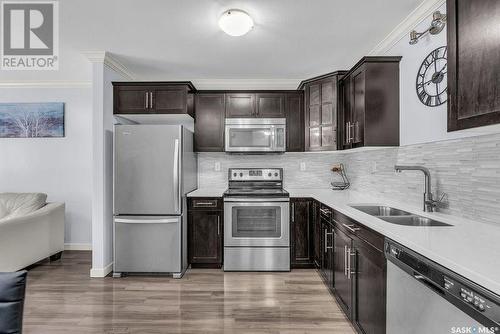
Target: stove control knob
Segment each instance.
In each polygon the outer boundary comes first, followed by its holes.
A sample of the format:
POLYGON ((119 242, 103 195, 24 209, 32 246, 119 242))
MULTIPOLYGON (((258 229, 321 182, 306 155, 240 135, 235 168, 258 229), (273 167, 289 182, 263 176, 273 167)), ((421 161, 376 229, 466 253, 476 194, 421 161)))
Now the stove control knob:
POLYGON ((273 175, 270 173, 268 173, 268 176, 271 177, 273 175))
POLYGON ((276 177, 278 177, 278 173, 277 172, 273 175, 276 177))
POLYGON ((484 306, 482 305, 484 304, 479 304, 479 306, 477 307, 479 311, 484 312, 485 310, 484 306))
POLYGON ((241 176, 239 177, 243 177, 243 173, 238 174, 241 176))
POLYGON ((237 173, 233 173, 233 176, 236 177, 237 175, 237 173))

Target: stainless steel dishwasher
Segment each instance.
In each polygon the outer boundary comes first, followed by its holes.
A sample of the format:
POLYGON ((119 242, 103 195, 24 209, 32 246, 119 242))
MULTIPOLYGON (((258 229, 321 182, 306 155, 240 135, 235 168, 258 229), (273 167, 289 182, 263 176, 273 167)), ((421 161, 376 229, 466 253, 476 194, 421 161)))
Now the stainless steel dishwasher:
POLYGON ((500 333, 500 296, 493 293, 455 273, 391 240, 386 240, 385 249, 387 260, 387 334, 401 334, 424 333, 428 334, 455 333, 500 333))

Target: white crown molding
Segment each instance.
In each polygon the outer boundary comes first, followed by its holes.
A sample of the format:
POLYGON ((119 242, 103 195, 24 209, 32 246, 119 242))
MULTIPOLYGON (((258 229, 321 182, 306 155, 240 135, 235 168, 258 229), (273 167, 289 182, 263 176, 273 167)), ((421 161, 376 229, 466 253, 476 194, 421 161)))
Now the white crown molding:
POLYGON ((0 87, 3 88, 86 88, 91 87, 92 84, 91 81, 8 81, 4 82, 0 82, 0 87))
POLYGON ((283 90, 296 89, 302 79, 193 79, 192 82, 198 90, 217 90, 221 89, 242 90, 283 90))
POLYGON ((86 243, 65 243, 64 246, 64 250, 70 250, 87 251, 91 251, 92 249, 92 244, 86 243))
POLYGON ((82 54, 92 63, 101 63, 116 72, 120 74, 125 78, 129 80, 134 80, 134 75, 120 62, 110 53, 105 51, 83 51, 82 54))
POLYGON ((399 24, 378 44, 372 50, 368 55, 382 55, 393 47, 398 42, 403 38, 421 22, 433 13, 438 8, 446 2, 446 0, 425 0, 414 10, 399 24))

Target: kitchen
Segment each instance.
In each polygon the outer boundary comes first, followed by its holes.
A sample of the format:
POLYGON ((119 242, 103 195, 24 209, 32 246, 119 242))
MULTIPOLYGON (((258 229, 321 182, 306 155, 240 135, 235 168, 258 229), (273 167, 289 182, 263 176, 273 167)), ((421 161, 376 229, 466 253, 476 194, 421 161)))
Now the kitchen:
MULTIPOLYGON (((499 263, 500 171, 500 31, 500 5, 494 0, 409 1, 383 39, 350 55, 343 65, 311 70, 299 80, 283 80, 219 79, 210 84, 196 76, 203 68, 186 71, 183 76, 144 76, 145 80, 115 74, 129 72, 114 54, 87 52, 93 68, 93 133, 92 280, 80 289, 90 291, 102 279, 102 296, 117 308, 110 316, 100 312, 73 317, 95 332, 231 332, 444 333, 500 333, 500 267, 499 263)), ((234 40, 244 40, 267 29, 253 20, 253 13, 236 7, 226 7, 218 19, 218 29, 234 40)), ((34 267, 34 287, 29 298, 56 298, 42 290, 47 281, 37 270, 48 270, 34 267)), ((76 262, 89 261, 80 254, 65 250, 62 265, 74 268, 71 278, 78 283, 76 262)), ((32 307, 26 315, 28 331, 40 320, 40 311, 32 307)), ((106 301, 82 300, 105 311, 106 301)), ((324 54, 315 51, 306 62, 322 61, 324 54)))

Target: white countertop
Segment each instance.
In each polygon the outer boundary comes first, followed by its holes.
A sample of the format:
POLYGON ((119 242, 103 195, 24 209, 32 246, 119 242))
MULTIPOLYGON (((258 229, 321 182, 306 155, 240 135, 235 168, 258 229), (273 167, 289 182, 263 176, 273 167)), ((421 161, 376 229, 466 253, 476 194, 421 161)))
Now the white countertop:
POLYGON ((223 193, 228 189, 226 188, 201 188, 193 191, 187 194, 187 197, 222 197, 223 193))
MULTIPOLYGON (((310 197, 355 220, 366 226, 465 277, 500 296, 500 225, 496 225, 476 222, 453 216, 439 213, 425 213, 419 208, 351 191, 335 191, 328 189, 296 189, 286 188, 291 197, 310 197), (446 227, 423 227, 405 226, 389 223, 355 209, 349 206, 361 204, 383 204, 454 225, 446 227)), ((191 197, 220 197, 224 191, 219 189, 199 189, 187 195, 191 197)))

